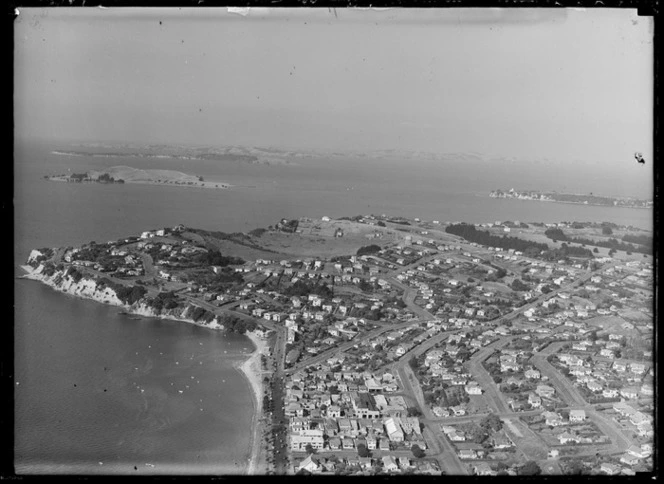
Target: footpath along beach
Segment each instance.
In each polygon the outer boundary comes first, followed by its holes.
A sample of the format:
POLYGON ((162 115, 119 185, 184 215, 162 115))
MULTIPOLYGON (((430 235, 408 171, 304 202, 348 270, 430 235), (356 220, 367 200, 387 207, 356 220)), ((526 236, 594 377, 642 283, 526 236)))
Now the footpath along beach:
POLYGON ((247 379, 250 385, 255 398, 254 404, 255 408, 252 424, 253 432, 251 440, 251 451, 247 468, 245 473, 249 475, 264 474, 267 472, 267 465, 266 456, 262 449, 262 436, 265 425, 262 420, 263 416, 263 399, 264 387, 262 379, 261 355, 266 353, 267 342, 259 337, 254 333, 250 332, 246 334, 257 348, 248 359, 237 367, 247 379))

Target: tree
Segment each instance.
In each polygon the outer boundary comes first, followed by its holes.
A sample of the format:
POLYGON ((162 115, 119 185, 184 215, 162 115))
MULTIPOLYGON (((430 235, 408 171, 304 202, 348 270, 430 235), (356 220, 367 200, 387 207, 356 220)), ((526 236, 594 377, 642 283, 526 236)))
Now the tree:
POLYGON ((528 476, 537 475, 541 474, 541 469, 536 462, 531 460, 525 463, 518 471, 518 475, 528 476))
POLYGON ((526 291, 530 288, 519 279, 515 279, 511 284, 511 288, 515 291, 526 291))
POLYGON ((594 253, 599 253, 599 252, 597 247, 596 246, 593 250, 594 253))
POLYGON ((411 447, 411 451, 415 458, 422 458, 426 455, 424 451, 417 444, 413 444, 411 447))
POLYGON ((368 449, 365 444, 358 444, 357 449, 358 455, 363 458, 370 457, 371 453, 368 449))
POLYGON ((613 233, 612 229, 611 228, 607 226, 603 226, 602 230, 602 234, 605 235, 612 235, 613 233))
POLYGON ((473 424, 468 433, 471 439, 475 442, 480 444, 485 441, 488 437, 488 433, 486 429, 477 425, 473 424))
POLYGON ((567 465, 567 474, 570 475, 580 475, 582 474, 584 470, 584 466, 582 462, 578 460, 571 460, 567 465))
POLYGON ((307 444, 305 448, 306 453, 309 454, 313 454, 315 453, 315 449, 313 448, 311 444, 307 444))
POLYGON ((409 407, 407 410, 408 417, 418 417, 422 415, 422 413, 419 408, 415 407, 409 407))
POLYGON ((490 429, 494 431, 498 431, 502 429, 503 423, 501 419, 495 414, 489 414, 481 420, 479 426, 487 430, 490 429))
POLYGON ((370 283, 363 279, 361 279, 358 285, 359 289, 364 292, 370 292, 372 288, 372 286, 370 283))
POLYGON ((355 254, 359 256, 363 255, 376 253, 380 251, 381 247, 377 245, 373 244, 372 245, 360 247, 355 254))

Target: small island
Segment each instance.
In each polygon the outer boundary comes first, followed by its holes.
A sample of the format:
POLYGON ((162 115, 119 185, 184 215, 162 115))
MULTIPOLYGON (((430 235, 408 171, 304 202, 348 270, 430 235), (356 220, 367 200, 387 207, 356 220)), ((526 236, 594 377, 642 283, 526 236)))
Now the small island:
POLYGON ((50 175, 44 175, 44 179, 51 181, 57 181, 73 183, 121 184, 128 183, 176 186, 198 188, 226 189, 231 187, 230 184, 220 181, 214 181, 206 180, 201 176, 192 175, 172 170, 144 169, 139 169, 126 166, 115 166, 104 170, 91 170, 81 173, 50 175))
POLYGON ((517 191, 513 189, 506 191, 499 189, 490 192, 489 196, 493 198, 505 198, 551 202, 579 204, 601 206, 611 206, 629 208, 653 208, 653 200, 645 200, 633 198, 625 198, 598 196, 591 193, 587 195, 555 192, 527 191, 517 191))

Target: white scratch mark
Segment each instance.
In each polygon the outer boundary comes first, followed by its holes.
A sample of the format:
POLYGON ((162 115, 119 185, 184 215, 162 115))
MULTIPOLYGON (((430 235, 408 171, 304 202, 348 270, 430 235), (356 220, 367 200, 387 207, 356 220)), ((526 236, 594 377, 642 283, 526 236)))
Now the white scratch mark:
POLYGON ((239 14, 240 15, 245 16, 249 14, 250 8, 248 7, 228 7, 228 12, 231 13, 239 14))

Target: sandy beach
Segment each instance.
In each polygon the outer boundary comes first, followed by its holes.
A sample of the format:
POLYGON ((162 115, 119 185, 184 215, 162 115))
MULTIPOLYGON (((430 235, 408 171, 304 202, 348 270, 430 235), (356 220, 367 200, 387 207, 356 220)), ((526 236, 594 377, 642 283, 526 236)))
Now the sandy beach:
POLYGON ((257 348, 254 352, 246 361, 237 367, 245 376, 249 382, 255 398, 255 410, 252 424, 251 453, 245 473, 249 475, 261 474, 265 474, 267 470, 266 465, 266 457, 262 449, 262 435, 264 424, 260 422, 263 415, 263 392, 264 387, 262 379, 261 362, 261 354, 266 353, 267 341, 259 337, 253 332, 246 333, 257 348))

